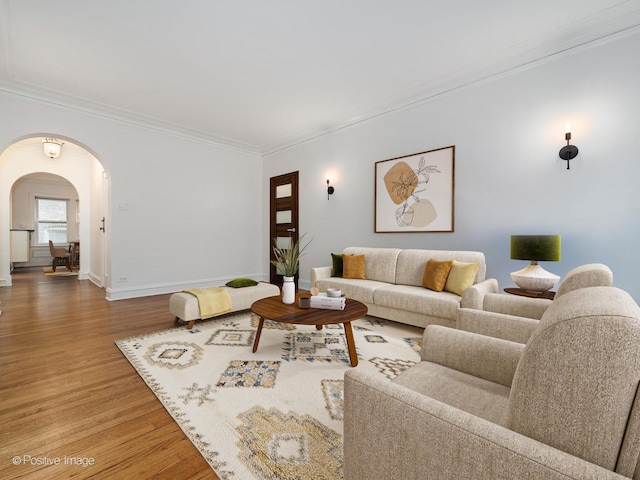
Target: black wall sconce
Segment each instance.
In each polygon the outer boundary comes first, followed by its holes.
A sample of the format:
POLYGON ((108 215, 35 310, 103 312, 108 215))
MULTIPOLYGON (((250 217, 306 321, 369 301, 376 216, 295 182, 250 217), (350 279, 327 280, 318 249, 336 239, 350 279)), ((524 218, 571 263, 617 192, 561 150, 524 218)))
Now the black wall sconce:
POLYGON ((330 199, 330 195, 332 195, 333 194, 335 190, 333 186, 330 185, 330 180, 328 179, 326 180, 327 186, 328 201, 330 199))
POLYGON ((566 129, 565 138, 567 142, 566 146, 562 147, 559 153, 560 158, 567 161, 567 169, 570 169, 570 160, 575 158, 578 154, 578 149, 575 145, 570 145, 571 135, 571 125, 566 123, 566 129))

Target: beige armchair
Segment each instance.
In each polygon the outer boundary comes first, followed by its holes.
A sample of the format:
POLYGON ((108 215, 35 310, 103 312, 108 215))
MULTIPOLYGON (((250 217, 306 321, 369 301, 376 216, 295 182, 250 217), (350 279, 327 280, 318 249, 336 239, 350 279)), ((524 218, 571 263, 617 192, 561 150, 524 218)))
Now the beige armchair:
MULTIPOLYGON (((458 310, 458 314, 456 328, 463 330, 473 332, 522 343, 526 343, 538 324, 540 319, 552 302, 551 300, 525 297, 495 293, 478 294, 482 296, 481 308, 462 308, 458 310)), ((573 269, 567 274, 560 284, 554 297, 554 301, 566 294, 577 289, 596 286, 613 286, 613 273, 605 264, 594 263, 580 266, 573 269)))
POLYGON ((430 326, 425 330, 421 361, 391 381, 355 368, 345 373, 344 423, 344 480, 397 479, 605 479, 640 478, 638 463, 640 451, 640 396, 637 391, 640 383, 640 308, 626 292, 612 287, 591 287, 570 292, 555 300, 542 317, 536 330, 526 345, 439 326, 430 326))

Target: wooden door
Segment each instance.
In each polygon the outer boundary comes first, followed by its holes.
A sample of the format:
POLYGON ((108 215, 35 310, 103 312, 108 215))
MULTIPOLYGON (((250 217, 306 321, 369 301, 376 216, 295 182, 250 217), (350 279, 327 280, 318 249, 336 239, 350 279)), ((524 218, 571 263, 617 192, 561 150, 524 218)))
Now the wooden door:
MULTIPOLYGON (((297 241, 299 237, 298 224, 298 171, 270 178, 270 236, 269 240, 270 260, 275 260, 273 252, 273 243, 275 239, 279 247, 285 247, 297 241)), ((270 264, 270 282, 277 285, 281 285, 283 281, 282 275, 277 274, 276 267, 270 264)), ((294 280, 298 281, 298 274, 294 280)))

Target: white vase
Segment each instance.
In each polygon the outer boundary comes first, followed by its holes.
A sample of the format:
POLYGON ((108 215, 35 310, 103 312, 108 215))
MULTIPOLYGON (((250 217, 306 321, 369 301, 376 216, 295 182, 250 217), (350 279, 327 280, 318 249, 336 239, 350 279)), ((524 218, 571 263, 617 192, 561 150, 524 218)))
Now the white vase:
POLYGON ((296 289, 294 279, 294 277, 283 276, 284 280, 282 288, 282 302, 285 304, 293 304, 295 301, 295 293, 296 289))

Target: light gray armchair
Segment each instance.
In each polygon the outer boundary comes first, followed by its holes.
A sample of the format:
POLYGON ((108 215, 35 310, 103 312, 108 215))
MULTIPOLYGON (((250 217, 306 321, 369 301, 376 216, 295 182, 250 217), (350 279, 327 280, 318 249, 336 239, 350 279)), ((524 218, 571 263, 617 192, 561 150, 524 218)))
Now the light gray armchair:
MULTIPOLYGON (((480 293, 476 296, 482 296, 482 306, 478 308, 462 308, 458 310, 458 314, 456 328, 463 330, 478 333, 521 343, 525 343, 538 325, 539 320, 547 309, 553 302, 550 300, 495 293, 480 293)), ((571 270, 561 282, 554 297, 554 301, 572 291, 583 288, 597 286, 613 286, 613 275, 608 266, 598 263, 582 265, 571 270)))
POLYGON ((573 291, 553 301, 526 345, 439 326, 430 326, 425 330, 421 361, 391 381, 354 368, 346 372, 344 414, 344 480, 397 479, 599 479, 640 478, 640 396, 637 391, 640 383, 640 308, 626 292, 612 287, 592 287, 573 291))

